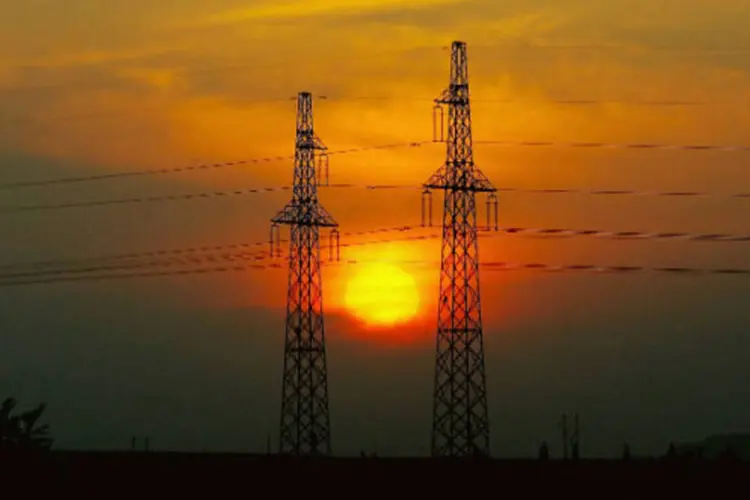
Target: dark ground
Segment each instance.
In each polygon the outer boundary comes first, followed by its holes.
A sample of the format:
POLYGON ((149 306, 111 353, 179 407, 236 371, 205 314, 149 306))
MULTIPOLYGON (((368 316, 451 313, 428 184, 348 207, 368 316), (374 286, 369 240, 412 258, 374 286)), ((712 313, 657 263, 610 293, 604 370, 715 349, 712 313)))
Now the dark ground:
MULTIPOLYGON (((528 496, 535 498, 571 493, 604 500, 615 498, 705 498, 747 497, 750 477, 750 463, 737 461, 643 460, 584 460, 576 461, 496 460, 440 461, 429 459, 372 458, 296 459, 264 455, 199 454, 148 452, 71 452, 57 451, 41 456, 0 460, 0 483, 10 488, 21 487, 30 492, 35 489, 51 490, 58 494, 69 491, 79 496, 92 494, 107 498, 125 492, 147 498, 167 492, 169 496, 195 493, 212 498, 221 491, 245 498, 279 496, 287 499, 287 493, 312 487, 307 496, 317 498, 334 494, 392 496, 417 500, 427 495, 442 497, 469 487, 487 497, 528 496), (738 487, 729 485, 738 481, 745 483, 738 487)), ((0 490, 0 495, 12 490, 0 490)))

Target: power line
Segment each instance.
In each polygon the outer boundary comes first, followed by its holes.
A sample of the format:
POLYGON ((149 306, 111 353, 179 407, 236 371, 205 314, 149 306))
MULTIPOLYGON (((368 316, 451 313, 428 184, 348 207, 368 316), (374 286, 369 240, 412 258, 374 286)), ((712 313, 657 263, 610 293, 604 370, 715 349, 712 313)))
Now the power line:
MULTIPOLYGON (((578 237, 585 236, 607 238, 622 240, 677 240, 711 242, 750 242, 750 235, 743 235, 712 233, 699 234, 684 232, 652 232, 630 231, 611 231, 591 229, 540 228, 507 227, 498 229, 500 233, 512 235, 526 234, 531 235, 553 237, 578 237)), ((486 232, 481 236, 488 236, 486 232)))
MULTIPOLYGON (((640 274, 646 272, 694 277, 705 276, 750 276, 750 269, 742 268, 710 268, 676 267, 616 266, 593 264, 514 263, 510 262, 493 261, 479 264, 482 269, 495 272, 508 271, 534 271, 549 274, 580 272, 596 274, 640 274)), ((0 287, 6 287, 69 282, 79 282, 158 277, 178 276, 251 271, 258 270, 283 270, 287 267, 279 263, 272 264, 253 264, 233 265, 164 271, 154 271, 98 275, 53 277, 35 280, 0 281, 0 287)), ((371 261, 341 260, 339 265, 359 265, 377 262, 385 262, 404 265, 437 266, 440 262, 412 261, 371 261)), ((334 263, 323 260, 322 265, 329 266, 334 263)))
MULTIPOLYGON (((180 167, 140 170, 83 176, 67 177, 0 184, 0 190, 5 190, 45 186, 50 185, 75 183, 108 180, 131 177, 163 175, 241 166, 252 164, 265 163, 277 161, 293 160, 295 155, 282 155, 258 158, 219 162, 180 167)), ((337 150, 327 152, 327 156, 357 153, 363 151, 418 147, 431 141, 418 141, 369 146, 337 150)))
POLYGON ((647 49, 652 51, 675 52, 680 52, 692 54, 706 54, 717 55, 721 54, 734 55, 740 55, 750 53, 750 48, 736 47, 692 47, 661 44, 634 45, 630 44, 584 44, 562 43, 537 43, 521 42, 513 43, 501 42, 503 43, 483 44, 478 44, 473 46, 475 50, 502 49, 556 50, 583 51, 623 51, 623 52, 635 50, 640 51, 647 49))
POLYGON ((482 263, 483 268, 489 271, 502 271, 525 270, 552 272, 585 272, 619 274, 626 274, 648 272, 698 276, 703 275, 713 275, 750 276, 750 269, 740 268, 704 268, 682 267, 657 267, 635 266, 613 266, 593 264, 571 264, 521 263, 493 262, 482 263))
MULTIPOLYGON (((594 189, 572 188, 531 188, 509 187, 498 187, 497 192, 540 194, 581 194, 597 196, 650 196, 680 198, 717 197, 737 198, 741 199, 746 198, 750 198, 750 192, 724 194, 720 194, 698 191, 646 191, 622 189, 594 189)), ((422 190, 422 186, 407 184, 372 184, 366 185, 344 184, 336 184, 328 187, 348 187, 363 188, 369 190, 411 189, 416 190, 422 190)))
MULTIPOLYGON (((710 103, 703 101, 673 100, 664 99, 660 100, 636 99, 567 99, 551 98, 547 99, 533 98, 477 98, 472 96, 472 102, 506 104, 527 103, 531 102, 567 106, 589 106, 613 104, 622 104, 652 107, 677 107, 704 106, 710 103)), ((328 94, 317 96, 321 100, 334 102, 359 101, 397 101, 434 102, 434 97, 422 96, 387 95, 345 95, 328 94)))
MULTIPOLYGON (((4 270, 23 269, 42 269, 62 266, 91 265, 115 261, 131 260, 139 258, 156 258, 168 256, 180 256, 201 253, 216 252, 232 250, 246 250, 263 246, 269 247, 269 240, 264 241, 248 242, 221 245, 199 246, 176 248, 164 248, 148 251, 110 254, 80 258, 45 260, 0 265, 0 269, 4 270)), ((358 231, 340 232, 341 236, 350 237, 373 235, 394 232, 404 232, 419 229, 419 226, 390 226, 358 231)), ((399 239, 379 240, 367 242, 344 242, 339 245, 342 247, 357 246, 365 244, 371 244, 415 240, 423 237, 410 237, 406 239, 399 239)), ((328 245, 322 245, 321 249, 329 249, 328 245)), ((283 239, 278 242, 289 242, 283 239)))
MULTIPOLYGON (((5 272, 0 274, 0 279, 54 276, 69 274, 83 274, 101 271, 120 271, 159 267, 189 266, 199 264, 222 262, 251 261, 257 262, 264 261, 289 260, 288 258, 274 256, 271 252, 263 251, 252 253, 247 251, 215 255, 210 253, 215 250, 198 250, 194 252, 190 252, 183 250, 174 250, 172 256, 167 252, 153 252, 148 255, 161 255, 144 261, 138 261, 115 259, 98 263, 92 262, 86 267, 71 267, 35 266, 9 265, 4 266, 5 272)), ((440 238, 437 234, 395 238, 341 244, 340 247, 351 247, 398 242, 419 241, 440 238)), ((321 245, 321 250, 329 250, 329 261, 334 261, 333 251, 339 248, 339 245, 321 245)), ((385 229, 359 233, 362 234, 372 234, 388 231, 385 229)), ((253 246, 268 245, 268 242, 244 245, 253 246)), ((408 229, 394 228, 393 231, 404 231, 408 229)), ((204 248, 228 248, 229 246, 204 248)), ((69 265, 74 265, 77 261, 72 261, 69 265)), ((289 240, 279 240, 278 242, 289 240)))
POLYGON ((649 196, 679 198, 714 197, 718 196, 732 198, 750 198, 750 192, 742 193, 719 194, 713 193, 694 191, 648 191, 613 189, 591 189, 569 188, 548 188, 540 189, 518 188, 500 188, 499 191, 538 194, 583 194, 597 196, 649 196))
POLYGON ((231 266, 208 268, 187 269, 170 271, 152 271, 132 273, 110 274, 87 276, 68 276, 56 278, 48 278, 36 280, 23 280, 0 282, 0 287, 21 286, 25 285, 46 284, 65 282, 77 282, 96 281, 153 277, 179 276, 215 273, 234 271, 247 271, 255 269, 264 269, 268 266, 244 266, 231 266))
MULTIPOLYGON (((486 140, 473 141, 477 144, 518 147, 529 147, 540 148, 563 147, 585 149, 619 149, 642 150, 668 150, 700 152, 705 151, 740 152, 750 152, 750 146, 683 144, 635 143, 574 142, 486 140)), ((128 177, 171 174, 191 171, 240 166, 248 164, 288 160, 293 159, 293 155, 287 155, 213 163, 209 163, 184 167, 153 169, 86 176, 49 179, 0 184, 0 190, 16 189, 52 185, 105 180, 128 177)), ((327 155, 348 154, 371 150, 419 147, 423 145, 441 142, 434 140, 428 141, 422 140, 383 145, 361 147, 342 150, 330 151, 327 155)), ((596 194, 621 194, 604 190, 596 194)), ((743 192, 737 197, 748 197, 743 192)))
POLYGON ((539 148, 552 147, 559 147, 593 149, 620 149, 643 150, 663 150, 692 151, 696 152, 705 151, 738 152, 750 152, 750 146, 717 145, 693 144, 692 145, 680 144, 638 143, 617 143, 595 142, 568 142, 546 141, 519 141, 497 140, 477 140, 474 144, 507 146, 520 147, 535 147, 539 148))
POLYGON ((164 249, 153 251, 113 254, 91 257, 64 259, 44 260, 0 265, 0 269, 8 270, 19 269, 39 269, 52 268, 62 266, 70 266, 82 264, 94 265, 98 263, 125 261, 141 258, 188 255, 199 253, 212 252, 243 248, 247 249, 258 246, 268 245, 268 242, 256 242, 254 243, 245 243, 226 245, 196 247, 192 247, 177 249, 164 249))
MULTIPOLYGON (((250 253, 249 249, 269 246, 269 241, 208 246, 162 249, 133 253, 125 253, 75 259, 38 261, 0 265, 0 279, 29 275, 40 276, 48 274, 82 273, 100 270, 118 270, 141 267, 153 267, 201 263, 205 261, 229 260, 251 260, 260 261, 275 258, 266 250, 250 253), (244 250, 236 253, 226 253, 218 255, 204 255, 219 252, 226 252, 231 250, 244 250), (140 258, 152 259, 145 261, 133 261, 140 258)), ((743 235, 720 233, 616 231, 589 229, 508 227, 500 227, 497 231, 484 228, 478 229, 478 238, 491 238, 504 236, 525 235, 552 238, 589 237, 617 240, 666 240, 714 243, 750 243, 750 234, 743 235)), ((342 242, 339 246, 343 248, 401 242, 436 240, 441 236, 437 231, 431 234, 354 242, 342 242)), ((437 228, 414 226, 393 226, 360 231, 342 232, 340 236, 353 237, 398 232, 408 232, 422 229, 432 231, 437 228)), ((336 245, 321 245, 321 250, 332 250, 336 245)))
MULTIPOLYGON (((91 258, 50 261, 41 261, 0 266, 5 272, 0 274, 0 279, 30 276, 38 276, 69 274, 78 274, 96 271, 111 271, 155 267, 199 264, 207 262, 247 260, 255 261, 278 260, 270 251, 259 251, 254 253, 248 250, 232 253, 224 253, 217 255, 210 253, 241 247, 246 248, 268 246, 269 241, 244 244, 223 245, 211 247, 199 247, 107 256, 91 258), (150 260, 133 260, 144 257, 150 260)), ((399 242, 418 241, 438 238, 436 234, 343 243, 340 247, 352 247, 399 242)), ((341 234, 348 235, 370 235, 394 231, 407 231, 415 229, 411 227, 395 227, 341 234)), ((340 245, 321 245, 321 250, 329 250, 329 258, 333 260, 333 250, 339 248, 340 245)), ((280 240, 277 242, 288 242, 288 240, 280 240)))
MULTIPOLYGON (((0 213, 11 213, 34 212, 79 208, 100 207, 129 204, 167 202, 174 201, 192 201, 286 191, 292 190, 291 186, 275 186, 268 187, 171 195, 152 196, 51 204, 11 206, 0 207, 0 213)), ((577 194, 597 196, 648 196, 674 198, 688 198, 721 197, 733 199, 750 199, 750 193, 738 193, 720 194, 697 191, 648 191, 613 189, 550 188, 497 188, 497 192, 540 194, 577 194)), ((377 184, 363 185, 344 183, 333 183, 321 187, 338 189, 345 188, 358 188, 372 191, 381 190, 409 189, 418 190, 423 189, 418 185, 377 184)))
MULTIPOLYGON (((534 262, 523 263, 499 261, 486 261, 479 263, 480 267, 488 271, 519 271, 523 270, 530 271, 557 272, 581 272, 627 274, 635 273, 650 272, 696 276, 707 275, 728 275, 737 276, 746 275, 750 276, 750 268, 708 268, 673 266, 604 265, 591 263, 585 264, 557 264, 534 262)), ((433 268, 441 264, 437 261, 410 260, 356 259, 343 259, 339 262, 344 265, 362 265, 374 263, 388 263, 398 265, 413 265, 433 268)), ((329 261, 326 265, 332 265, 329 261)))
POLYGON ((66 203, 0 207, 0 213, 8 214, 12 213, 33 212, 78 208, 99 207, 130 204, 137 204, 161 202, 202 200, 214 198, 223 198, 268 192, 288 191, 292 187, 284 186, 279 187, 258 188, 228 191, 221 191, 159 196, 114 199, 84 202, 72 202, 66 203))
POLYGON ((87 176, 67 177, 41 180, 37 181, 28 181, 0 184, 0 190, 4 190, 44 186, 51 185, 107 180, 131 177, 169 174, 229 167, 238 166, 255 163, 279 161, 290 159, 290 156, 279 156, 275 157, 268 157, 209 164, 205 164, 181 167, 124 172, 120 172, 87 176))

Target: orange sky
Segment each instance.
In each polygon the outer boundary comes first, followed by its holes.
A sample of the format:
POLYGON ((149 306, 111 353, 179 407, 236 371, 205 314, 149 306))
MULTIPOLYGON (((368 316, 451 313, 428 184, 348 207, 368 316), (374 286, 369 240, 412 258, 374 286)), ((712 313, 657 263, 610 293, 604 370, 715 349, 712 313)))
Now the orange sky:
MULTIPOLYGON (((171 8, 144 1, 115 2, 106 10, 93 0, 77 0, 64 7, 14 1, 0 22, 0 91, 10 102, 3 122, 4 142, 27 153, 105 172, 292 154, 295 104, 287 99, 304 89, 331 99, 315 101, 316 130, 332 150, 429 139, 431 135, 431 100, 448 82, 448 52, 441 49, 457 37, 469 42, 475 139, 693 143, 747 143, 749 87, 744 58, 731 52, 748 40, 738 20, 749 15, 742 0, 727 1, 721 10, 701 1, 660 2, 658 10, 646 2, 519 1, 503 2, 428 0, 410 2, 321 0, 301 2, 184 1, 171 8), (686 101, 686 106, 645 105, 637 101, 686 101), (559 104, 556 100, 602 101, 587 105, 559 104)), ((728 192, 748 175, 736 156, 680 153, 548 150, 476 146, 476 161, 498 187, 580 187, 654 189, 692 189, 705 186, 728 192), (717 167, 732 175, 714 176, 717 167)), ((709 230, 717 208, 690 209, 690 217, 673 218, 674 207, 643 204, 622 210, 617 201, 597 200, 601 208, 589 209, 577 198, 542 199, 537 195, 501 195, 501 225, 589 227, 618 230, 709 230)), ((415 148, 334 156, 331 182, 420 184, 441 164, 445 149, 438 144, 415 148)), ((410 191, 362 193, 356 190, 322 191, 321 200, 340 222, 342 231, 419 223, 419 193, 410 191)), ((588 261, 602 254, 600 245, 573 241, 560 248, 547 243, 507 237, 483 240, 482 259, 521 261, 588 261)), ((175 176, 185 192, 288 184, 292 176, 289 161, 175 176)), ((254 221, 240 226, 241 214, 234 213, 230 223, 195 217, 191 237, 171 230, 136 246, 173 245, 218 239, 258 240, 267 229, 254 221)), ((412 269, 420 294, 420 311, 427 315, 436 292, 436 271, 412 269)), ((394 244, 413 258, 438 261, 439 244, 435 242, 394 244)), ((244 200, 244 208, 257 201, 257 220, 272 216, 287 195, 257 195, 257 200, 244 200)), ((341 305, 349 271, 340 270, 325 288, 331 308, 341 305)), ((10 180, 36 176, 32 165, 22 172, 6 168, 2 176, 10 180)), ((487 277, 486 302, 490 303, 502 278, 487 277)), ((608 261, 625 259, 629 250, 620 245, 607 253, 608 261)), ((380 245, 359 248, 358 253, 377 259, 380 245)), ((162 193, 166 184, 150 186, 148 178, 136 188, 162 193)), ((107 198, 108 186, 91 186, 92 190, 107 198)), ((276 296, 265 299, 275 304, 284 297, 281 285, 276 296)), ((436 195, 437 214, 442 200, 436 195)))

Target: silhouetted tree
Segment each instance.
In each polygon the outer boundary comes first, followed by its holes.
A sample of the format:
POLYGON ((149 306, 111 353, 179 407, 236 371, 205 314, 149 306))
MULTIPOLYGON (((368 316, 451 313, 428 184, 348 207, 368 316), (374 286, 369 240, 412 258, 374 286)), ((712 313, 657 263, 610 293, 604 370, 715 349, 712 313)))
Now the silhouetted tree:
POLYGON ((0 408, 0 451, 47 449, 51 447, 53 441, 49 436, 49 425, 36 426, 47 405, 42 403, 35 409, 15 415, 11 415, 18 404, 14 398, 6 398, 0 408))

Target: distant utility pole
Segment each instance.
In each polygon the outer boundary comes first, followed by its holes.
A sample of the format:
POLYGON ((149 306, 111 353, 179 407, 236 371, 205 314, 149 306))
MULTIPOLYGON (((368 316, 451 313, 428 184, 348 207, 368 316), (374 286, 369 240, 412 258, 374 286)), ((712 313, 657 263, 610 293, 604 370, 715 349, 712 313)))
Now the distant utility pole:
POLYGON ((568 430, 568 423, 567 414, 563 414, 559 423, 559 427, 561 431, 562 436, 563 452, 563 459, 567 460, 569 457, 569 452, 568 447, 569 443, 568 430))
POLYGON ((429 211, 431 216, 431 190, 444 190, 444 207, 442 227, 442 249, 439 297, 431 447, 433 456, 447 457, 486 456, 490 454, 490 439, 479 283, 479 263, 477 229, 476 193, 486 192, 496 203, 496 189, 482 172, 474 165, 472 137, 467 50, 465 42, 457 41, 452 43, 449 87, 435 100, 435 141, 447 142, 446 163, 425 183, 422 202, 423 224, 425 216, 425 201, 430 202, 429 211), (443 136, 443 109, 448 106, 447 140, 443 136))
POLYGON ((316 160, 327 160, 325 144, 314 134, 312 99, 310 92, 299 92, 297 102, 296 139, 292 200, 272 219, 271 238, 272 256, 279 249, 279 225, 290 225, 289 265, 284 352, 279 452, 300 455, 331 455, 331 443, 326 355, 323 314, 319 232, 320 227, 332 228, 329 255, 333 254, 333 239, 335 238, 338 259, 338 224, 318 201, 316 167, 316 160))

